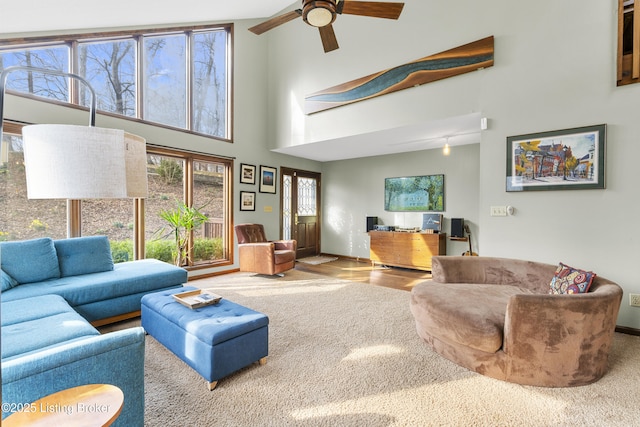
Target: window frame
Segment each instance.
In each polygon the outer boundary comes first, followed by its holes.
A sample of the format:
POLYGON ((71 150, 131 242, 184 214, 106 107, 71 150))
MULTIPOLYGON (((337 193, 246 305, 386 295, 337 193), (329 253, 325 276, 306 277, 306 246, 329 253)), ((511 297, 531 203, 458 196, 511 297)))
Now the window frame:
MULTIPOLYGON (((228 266, 234 264, 233 209, 234 201, 232 196, 233 192, 234 158, 165 147, 148 143, 146 148, 147 154, 156 154, 179 158, 185 161, 184 184, 184 202, 191 207, 194 201, 193 188, 193 162, 198 161, 205 162, 220 163, 225 165, 225 173, 224 180, 225 184, 223 196, 224 202, 224 235, 223 239, 224 251, 223 258, 206 262, 200 262, 196 264, 182 267, 190 271, 228 266)), ((145 199, 139 199, 132 199, 133 206, 134 228, 133 226, 134 259, 145 259, 145 199)), ((80 231, 82 220, 82 200, 68 200, 67 205, 67 232, 80 231)), ((22 128, 28 124, 5 120, 2 124, 3 133, 22 136, 22 128)), ((190 244, 189 257, 193 259, 193 245, 190 244)), ((193 232, 190 238, 193 243, 193 232)), ((81 231, 78 235, 82 235, 81 231)))
POLYGON ((634 0, 618 0, 618 33, 617 56, 617 86, 621 86, 640 82, 640 9, 634 0), (632 14, 633 24, 631 42, 631 53, 625 53, 625 16, 630 13, 632 14))
MULTIPOLYGON (((189 206, 193 206, 194 200, 194 170, 193 165, 195 161, 219 163, 225 164, 225 185, 223 197, 225 201, 224 212, 224 246, 225 252, 222 259, 209 262, 205 262, 182 267, 193 270, 233 265, 233 197, 233 170, 234 162, 233 158, 170 148, 151 144, 147 144, 147 154, 153 154, 177 158, 185 161, 184 176, 184 203, 189 206)), ((145 215, 144 206, 144 199, 136 199, 135 215, 136 219, 136 230, 140 230, 136 235, 136 242, 145 241, 145 230, 138 226, 139 219, 145 215)), ((194 236, 192 231, 190 238, 189 251, 189 259, 193 259, 193 242, 194 236)), ((144 258, 144 253, 135 256, 144 258)), ((136 247, 145 247, 139 243, 136 247)))
MULTIPOLYGON (((101 32, 45 36, 37 36, 20 38, 0 39, 0 46, 11 49, 28 48, 43 48, 54 45, 67 45, 70 51, 69 72, 77 74, 79 69, 78 60, 79 43, 115 41, 119 39, 134 39, 136 43, 136 113, 134 117, 122 115, 107 111, 100 110, 100 114, 168 129, 230 143, 234 140, 233 111, 234 101, 233 66, 234 56, 233 52, 234 28, 233 23, 223 24, 171 27, 160 27, 151 29, 101 32), (180 33, 184 33, 188 38, 186 55, 190 63, 192 54, 190 45, 195 34, 222 29, 227 34, 226 57, 226 109, 225 124, 226 134, 224 138, 192 130, 194 126, 192 120, 194 104, 193 97, 193 71, 189 65, 186 87, 187 96, 186 129, 144 119, 143 97, 144 75, 143 40, 145 36, 156 37, 164 34, 168 35, 180 33)), ((69 103, 41 97, 28 93, 6 90, 13 95, 35 99, 50 103, 86 109, 79 102, 78 82, 71 80, 70 85, 70 95, 71 101, 69 103)))

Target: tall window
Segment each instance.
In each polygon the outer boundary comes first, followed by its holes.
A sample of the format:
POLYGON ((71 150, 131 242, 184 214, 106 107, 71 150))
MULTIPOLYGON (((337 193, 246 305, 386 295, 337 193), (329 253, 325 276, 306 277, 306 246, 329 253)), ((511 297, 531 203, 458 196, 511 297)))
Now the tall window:
POLYGON ((231 212, 231 200, 230 189, 232 160, 182 152, 173 150, 149 148, 147 152, 147 163, 149 190, 148 197, 145 201, 146 247, 146 257, 167 261, 175 259, 175 237, 170 226, 162 219, 161 211, 174 211, 183 204, 194 207, 207 218, 194 229, 188 247, 188 265, 193 266, 209 265, 215 263, 225 262, 229 259, 231 212))
MULTIPOLYGON (((93 34, 39 38, 31 44, 28 40, 0 40, 0 70, 14 65, 33 66, 75 73, 89 81, 96 94, 98 110, 128 117, 135 118, 226 140, 231 140, 231 86, 230 81, 231 57, 230 46, 231 25, 212 27, 195 27, 139 32, 93 34)), ((78 96, 74 95, 75 81, 71 82, 63 77, 52 77, 35 73, 15 72, 9 75, 6 89, 39 96, 58 101, 79 103, 88 107, 90 95, 84 85, 78 85, 78 96)))

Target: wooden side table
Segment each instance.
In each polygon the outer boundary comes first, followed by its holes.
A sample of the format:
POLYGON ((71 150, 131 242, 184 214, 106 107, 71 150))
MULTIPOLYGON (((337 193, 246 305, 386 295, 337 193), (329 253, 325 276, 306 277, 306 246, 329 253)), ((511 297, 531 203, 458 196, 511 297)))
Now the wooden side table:
POLYGON ((65 426, 72 427, 76 426, 89 427, 98 426, 103 427, 110 426, 120 414, 124 400, 123 392, 116 386, 105 384, 89 384, 60 391, 44 397, 30 404, 25 405, 22 411, 13 413, 1 422, 4 427, 21 426, 27 426, 31 427, 40 426, 65 426))

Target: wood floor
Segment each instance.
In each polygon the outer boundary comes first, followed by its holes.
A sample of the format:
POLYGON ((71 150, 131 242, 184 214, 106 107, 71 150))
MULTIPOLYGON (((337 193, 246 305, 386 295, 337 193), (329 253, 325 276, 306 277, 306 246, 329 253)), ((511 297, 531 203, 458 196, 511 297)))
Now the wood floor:
POLYGON ((338 260, 322 264, 316 265, 307 264, 299 262, 296 263, 296 270, 304 271, 358 282, 410 291, 415 284, 431 278, 431 272, 391 267, 389 268, 379 266, 373 267, 370 263, 346 258, 339 258, 338 260))

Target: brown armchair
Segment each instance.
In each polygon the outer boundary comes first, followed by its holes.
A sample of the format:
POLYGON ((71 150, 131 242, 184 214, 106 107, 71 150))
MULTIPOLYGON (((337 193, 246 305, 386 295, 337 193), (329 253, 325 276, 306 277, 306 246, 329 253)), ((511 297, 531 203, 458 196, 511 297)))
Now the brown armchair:
POLYGON ((297 244, 296 240, 289 240, 267 241, 263 224, 239 224, 235 226, 235 231, 238 239, 240 271, 249 272, 254 272, 267 275, 283 275, 283 272, 294 268, 295 264, 297 244))

